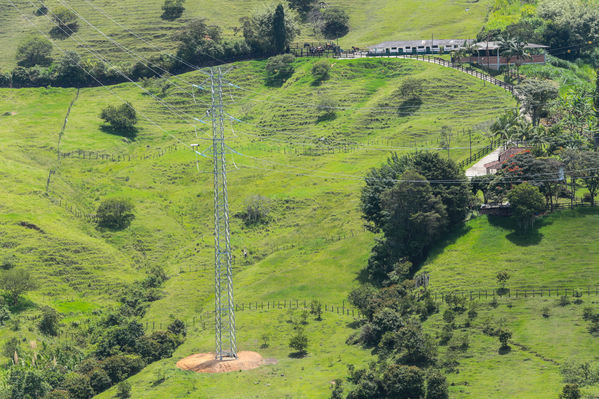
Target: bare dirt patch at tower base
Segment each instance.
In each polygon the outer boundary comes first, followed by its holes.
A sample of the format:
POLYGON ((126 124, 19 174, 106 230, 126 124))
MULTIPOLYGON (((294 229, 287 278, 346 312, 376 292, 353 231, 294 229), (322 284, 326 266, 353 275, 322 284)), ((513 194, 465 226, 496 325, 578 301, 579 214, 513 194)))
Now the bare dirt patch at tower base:
POLYGON ((177 367, 184 370, 188 370, 200 373, 222 373, 243 370, 249 370, 257 368, 264 364, 272 363, 272 360, 265 361, 259 353, 248 351, 242 351, 237 354, 239 358, 235 359, 217 360, 214 353, 205 353, 195 354, 182 359, 176 363, 177 367))

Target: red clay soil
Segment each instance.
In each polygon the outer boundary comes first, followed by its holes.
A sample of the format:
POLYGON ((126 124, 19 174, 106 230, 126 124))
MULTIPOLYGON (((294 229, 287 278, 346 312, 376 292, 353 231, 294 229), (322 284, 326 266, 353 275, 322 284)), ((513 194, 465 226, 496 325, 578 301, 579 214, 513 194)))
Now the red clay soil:
POLYGON ((176 363, 177 367, 184 370, 188 370, 200 373, 222 373, 234 371, 255 369, 259 367, 265 363, 261 355, 255 352, 247 351, 240 351, 237 359, 225 360, 220 361, 215 359, 215 353, 207 353, 195 354, 182 359, 176 363))

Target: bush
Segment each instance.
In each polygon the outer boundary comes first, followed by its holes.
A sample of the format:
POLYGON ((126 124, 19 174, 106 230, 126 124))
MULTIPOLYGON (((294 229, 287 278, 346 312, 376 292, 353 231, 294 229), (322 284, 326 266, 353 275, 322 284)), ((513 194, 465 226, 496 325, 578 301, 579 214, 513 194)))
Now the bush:
POLYGON ((169 332, 175 335, 179 335, 183 337, 185 337, 187 332, 186 331, 186 327, 184 322, 178 319, 175 319, 167 328, 168 332, 169 332))
POLYGON ((3 304, 1 305, 0 306, 0 326, 4 326, 7 321, 10 320, 12 314, 8 307, 4 304, 3 304))
POLYGON ((338 104, 332 97, 327 96, 323 96, 317 105, 317 109, 320 114, 317 121, 331 120, 335 118, 338 104))
POLYGON ((566 384, 563 388, 562 392, 559 395, 559 399, 579 399, 582 397, 579 389, 577 385, 575 384, 566 384))
POLYGON ((431 369, 427 375, 427 389, 425 399, 449 399, 448 388, 448 384, 446 378, 442 373, 435 369, 431 369))
POLYGON ((5 255, 0 263, 0 269, 7 270, 9 270, 15 267, 17 263, 17 257, 13 254, 9 255, 5 255))
POLYGON ((310 313, 316 316, 316 320, 320 321, 321 319, 322 321, 322 306, 321 302, 317 300, 313 300, 310 304, 310 313))
POLYGON ((294 69, 293 62, 295 61, 295 57, 291 54, 282 54, 269 58, 265 67, 267 76, 267 84, 272 85, 280 85, 293 75, 294 69))
POLYGON ((134 217, 133 212, 134 208, 131 202, 126 199, 113 198, 105 200, 100 204, 96 213, 98 220, 98 226, 103 227, 116 230, 126 228, 134 217))
POLYGON ((295 354, 301 355, 305 355, 307 352, 308 342, 308 338, 301 329, 289 340, 289 347, 297 352, 295 354))
POLYGON ((59 329, 59 325, 60 317, 59 313, 50 307, 44 306, 42 309, 42 316, 40 321, 38 327, 41 332, 46 335, 54 336, 58 335, 59 329))
POLYGON ((78 19, 76 14, 70 10, 64 7, 59 7, 52 11, 52 17, 56 26, 51 29, 50 33, 53 37, 64 38, 69 36, 78 30, 78 19))
POLYGON ((51 56, 52 52, 52 43, 47 39, 41 36, 33 36, 20 43, 17 49, 16 56, 18 65, 25 67, 32 67, 38 65, 47 66, 51 64, 52 60, 51 56))
POLYGON ((162 19, 169 20, 174 20, 180 17, 183 13, 185 9, 183 6, 184 0, 165 0, 165 1, 162 7, 163 13, 161 16, 162 19))
POLYGON ((44 396, 43 399, 70 399, 69 393, 67 391, 59 389, 55 389, 44 396))
POLYGON ((447 309, 443 314, 443 319, 446 323, 451 324, 454 322, 455 318, 455 314, 451 309, 447 309))
POLYGON ((423 80, 415 78, 407 77, 409 78, 404 79, 401 84, 399 88, 399 92, 404 99, 419 99, 423 88, 423 80))
POLYGON ((117 390, 116 397, 120 399, 127 399, 131 397, 131 386, 128 382, 124 381, 120 383, 119 383, 117 387, 117 390))
POLYGON ((239 215, 246 225, 246 226, 250 226, 258 224, 264 224, 269 221, 270 205, 270 201, 265 197, 258 195, 254 195, 246 200, 245 204, 245 208, 243 212, 239 214, 239 215))
POLYGON ((125 133, 130 136, 134 135, 134 127, 137 122, 137 116, 134 107, 128 102, 127 102, 115 107, 111 105, 103 109, 101 113, 100 118, 110 125, 112 129, 118 132, 125 133))
POLYGON ((330 63, 326 60, 318 60, 313 66, 311 71, 314 78, 316 82, 320 82, 329 78, 330 69, 331 69, 330 63))
POLYGON ((465 351, 468 349, 469 345, 469 338, 467 334, 465 333, 461 333, 463 334, 454 334, 447 344, 448 346, 451 350, 460 351, 465 351))
POLYGON ((113 383, 119 382, 127 378, 141 370, 145 365, 145 364, 141 357, 136 355, 116 355, 104 359, 101 364, 102 369, 106 372, 113 383))
POLYGON ((560 307, 561 306, 566 306, 570 304, 570 299, 569 297, 564 295, 565 296, 561 296, 558 303, 560 307))
POLYGON ((28 271, 21 269, 12 269, 4 272, 0 275, 0 288, 6 291, 11 305, 16 305, 20 296, 25 293, 36 288, 37 284, 33 279, 28 271))
POLYGON ((542 312, 542 316, 545 318, 549 318, 550 316, 550 311, 549 307, 545 306, 547 307, 543 307, 542 312))
POLYGON ((94 391, 98 393, 102 392, 112 386, 112 382, 106 371, 101 368, 95 367, 88 375, 90 380, 90 384, 94 391))
POLYGON ((94 392, 90 384, 90 380, 87 376, 77 373, 71 373, 66 376, 64 381, 62 382, 61 387, 68 392, 71 399, 88 399, 94 396, 94 392))
POLYGON ((322 19, 321 32, 326 39, 337 39, 346 35, 349 31, 349 17, 343 9, 336 7, 327 7, 322 14, 322 19))
POLYGON ((507 348, 509 347, 508 343, 512 336, 512 332, 506 329, 501 329, 498 334, 498 338, 501 344, 501 348, 507 348))

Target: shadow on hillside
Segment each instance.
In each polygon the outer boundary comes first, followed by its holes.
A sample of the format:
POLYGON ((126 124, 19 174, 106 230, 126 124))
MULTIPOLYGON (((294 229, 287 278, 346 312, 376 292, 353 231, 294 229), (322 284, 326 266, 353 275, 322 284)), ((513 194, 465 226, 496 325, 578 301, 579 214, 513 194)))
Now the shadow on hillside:
MULTIPOLYGON (((23 297, 19 297, 17 303, 9 306, 9 309, 11 313, 20 313, 36 306, 35 303, 28 299, 23 297)), ((4 301, 5 303, 9 303, 10 299, 9 298, 5 296, 4 301)))
POLYGON ((110 134, 128 138, 128 139, 133 140, 135 139, 137 135, 139 130, 138 129, 134 127, 130 129, 116 129, 112 127, 109 125, 101 125, 100 129, 104 132, 110 134))
POLYGON ((515 222, 512 218, 508 217, 496 216, 489 215, 488 220, 491 225, 502 228, 506 230, 511 230, 513 231, 505 236, 512 243, 519 246, 530 246, 537 245, 542 241, 543 235, 539 230, 541 228, 552 224, 552 220, 545 217, 537 219, 532 230, 523 232, 519 231, 515 222))
POLYGON ((510 353, 512 349, 510 346, 507 346, 503 347, 503 346, 498 349, 498 354, 501 355, 505 355, 510 353))
POLYGON ((436 244, 430 251, 428 256, 424 262, 432 262, 437 257, 441 255, 447 247, 457 242, 457 240, 471 231, 473 227, 463 224, 450 231, 439 241, 436 244))
POLYGON ((307 352, 305 351, 301 351, 299 352, 293 352, 288 355, 290 359, 291 358, 296 359, 300 359, 305 357, 307 356, 307 352))
POLYGON ((412 115, 419 110, 423 102, 420 98, 414 97, 416 98, 411 98, 403 101, 398 107, 397 112, 400 117, 407 117, 412 115))

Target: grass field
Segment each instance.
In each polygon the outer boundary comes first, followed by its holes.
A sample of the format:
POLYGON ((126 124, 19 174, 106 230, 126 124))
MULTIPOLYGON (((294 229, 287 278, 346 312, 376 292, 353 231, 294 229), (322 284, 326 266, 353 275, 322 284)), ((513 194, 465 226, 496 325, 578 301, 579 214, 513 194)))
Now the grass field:
MULTIPOLYGON (((367 169, 383 162, 393 148, 436 147, 442 125, 454 128, 453 146, 464 147, 469 139, 460 129, 483 126, 515 102, 508 93, 459 72, 411 60, 366 60, 332 61, 331 79, 316 86, 310 73, 312 61, 299 60, 293 77, 280 88, 264 86, 264 61, 241 62, 226 77, 243 88, 226 92, 227 111, 241 120, 228 135, 229 144, 236 152, 229 155, 229 192, 232 215, 241 211, 247 198, 257 194, 269 198, 272 221, 267 225, 247 228, 238 217, 231 218, 237 302, 319 298, 325 304, 340 305, 358 283, 357 276, 367 262, 374 235, 363 230, 358 203, 362 177, 367 169), (397 89, 408 75, 422 80, 421 106, 406 109, 397 89), (339 103, 336 119, 321 120, 315 107, 324 95, 339 103)), ((66 111, 76 92, 72 89, 42 89, 0 90, 0 160, 2 167, 0 257, 15 253, 21 266, 27 266, 41 283, 40 289, 28 296, 33 304, 24 314, 34 316, 38 305, 50 304, 68 316, 64 323, 83 318, 95 309, 113 305, 118 288, 140 277, 151 265, 163 265, 171 278, 165 284, 163 299, 153 303, 143 321, 159 326, 176 317, 189 321, 212 307, 212 200, 210 162, 202 158, 197 169, 194 155, 182 146, 156 159, 119 162, 68 158, 56 163, 56 144, 66 111), (85 213, 92 213, 103 198, 115 196, 130 197, 136 206, 136 217, 128 229, 117 232, 99 230, 48 199, 44 192, 49 169, 56 168, 48 194, 85 213), (44 233, 18 225, 22 221, 37 225, 44 233)), ((352 318, 327 314, 323 322, 311 321, 307 328, 310 340, 309 355, 303 359, 290 359, 287 345, 291 327, 287 310, 264 313, 238 313, 240 349, 262 351, 266 357, 278 359, 278 364, 247 373, 218 376, 202 376, 175 370, 175 360, 194 352, 213 349, 211 328, 192 327, 186 342, 172 358, 153 365, 132 379, 134 397, 186 397, 188 391, 214 398, 216 384, 255 384, 264 397, 281 397, 290 392, 302 391, 306 397, 326 397, 330 380, 345 375, 347 363, 363 364, 369 360, 369 351, 344 345, 352 318), (270 348, 259 349, 263 332, 271 334, 270 348)), ((61 145, 62 152, 81 150, 135 156, 151 153, 176 143, 173 135, 187 143, 196 142, 194 127, 158 104, 131 84, 105 88, 82 89, 73 107, 61 145), (140 113, 139 132, 133 141, 103 131, 98 117, 101 107, 129 99, 140 113), (164 132, 144 118, 158 121, 164 132)), ((181 89, 173 86, 164 97, 178 112, 201 116, 205 113, 206 94, 196 93, 197 104, 181 89)), ((198 72, 179 77, 179 84, 204 81, 204 75, 198 72)), ((473 133, 474 148, 487 144, 480 132, 473 133)), ((465 157, 467 148, 450 152, 453 159, 465 157)), ((27 333, 28 339, 44 340, 33 331, 27 333)), ((2 336, 20 335, 4 327, 2 336)), ((203 137, 208 130, 199 126, 198 134, 203 137)), ((218 395, 232 397, 226 389, 218 395)), ((158 82, 147 87, 155 90, 158 82)))
MULTIPOLYGON (((175 47, 172 36, 180 27, 192 18, 205 18, 209 23, 221 26, 227 36, 234 37, 233 28, 240 25, 239 18, 246 16, 265 2, 256 0, 212 0, 188 1, 182 18, 173 22, 165 21, 160 18, 163 0, 150 0, 142 2, 135 0, 74 0, 67 3, 82 16, 79 23, 80 29, 75 36, 86 43, 89 48, 99 52, 114 62, 126 61, 131 63, 131 57, 99 32, 100 31, 127 48, 146 56, 158 53, 159 49, 172 51, 175 47), (127 30, 151 42, 151 46, 143 42, 127 30), (83 18, 97 29, 87 24, 83 18)), ((351 32, 339 41, 342 47, 358 46, 363 47, 387 40, 407 40, 437 38, 473 38, 484 21, 492 0, 475 1, 469 0, 450 1, 442 0, 404 0, 400 1, 380 0, 336 0, 330 4, 345 8, 350 16, 351 32)), ((9 0, 0 0, 0 47, 4 52, 0 57, 0 69, 8 69, 14 66, 16 48, 20 40, 40 30, 47 33, 53 25, 46 16, 34 16, 38 1, 32 0, 14 1, 19 11, 12 6, 9 0), (28 18, 35 26, 31 26, 28 18)), ((90 56, 74 38, 58 42, 61 47, 76 50, 84 57, 90 56)), ((312 35, 312 28, 304 23, 298 42, 321 40, 312 35)), ((52 10, 65 0, 47 0, 46 5, 52 10)))

